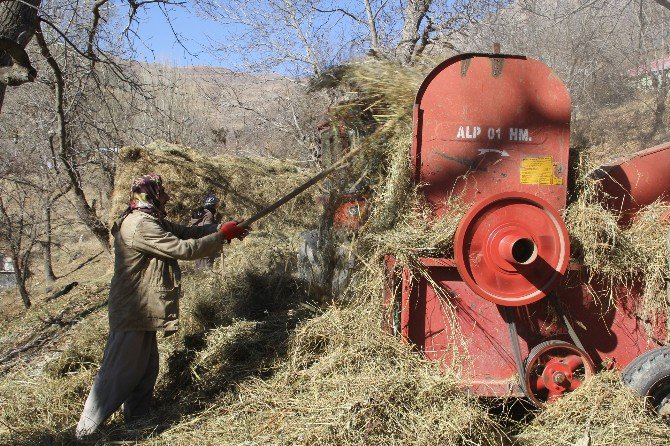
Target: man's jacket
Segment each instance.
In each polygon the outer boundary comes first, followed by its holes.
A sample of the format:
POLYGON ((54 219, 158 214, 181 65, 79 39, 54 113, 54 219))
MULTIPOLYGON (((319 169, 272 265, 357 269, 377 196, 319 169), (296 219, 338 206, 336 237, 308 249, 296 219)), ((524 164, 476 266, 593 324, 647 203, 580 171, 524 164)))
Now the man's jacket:
POLYGON ((214 215, 211 210, 206 208, 202 207, 197 209, 193 212, 192 217, 190 224, 192 226, 198 225, 200 226, 205 225, 212 224, 216 222, 214 215))
POLYGON ((146 213, 134 211, 124 219, 116 222, 113 229, 115 253, 114 275, 111 282, 108 311, 111 331, 141 331, 162 330, 169 332, 177 330, 179 322, 179 305, 181 274, 177 260, 192 260, 215 255, 221 248, 225 239, 217 234, 217 224, 192 227, 181 226, 164 220, 160 220, 146 213))

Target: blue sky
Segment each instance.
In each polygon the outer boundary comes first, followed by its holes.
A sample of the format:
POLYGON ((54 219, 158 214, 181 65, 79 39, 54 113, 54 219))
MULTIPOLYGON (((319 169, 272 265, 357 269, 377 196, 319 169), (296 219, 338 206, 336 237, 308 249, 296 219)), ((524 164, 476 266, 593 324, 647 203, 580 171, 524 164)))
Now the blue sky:
MULTIPOLYGON (((138 11, 136 26, 132 26, 142 40, 134 42, 138 60, 178 65, 206 65, 261 72, 269 71, 286 75, 308 75, 314 71, 312 54, 316 53, 321 68, 332 66, 366 52, 369 48, 369 32, 365 17, 364 3, 359 0, 321 0, 318 4, 320 11, 300 11, 305 6, 296 1, 301 31, 312 46, 308 55, 300 36, 293 30, 291 20, 282 7, 268 2, 258 1, 248 4, 248 9, 242 8, 254 25, 242 25, 236 17, 226 17, 225 8, 206 10, 217 18, 210 20, 199 17, 187 0, 183 6, 171 5, 147 4, 138 11), (218 57, 208 50, 213 45, 218 49, 218 57), (352 19, 351 14, 360 19, 352 19)), ((395 41, 402 23, 396 18, 401 16, 400 3, 389 4, 386 0, 372 0, 373 9, 384 7, 377 17, 378 28, 382 45, 395 41)), ((233 8, 237 2, 223 2, 223 6, 233 8)))
MULTIPOLYGON (((225 59, 219 58, 209 52, 207 48, 212 39, 218 42, 218 48, 224 47, 234 39, 239 38, 243 41, 246 28, 229 22, 224 24, 197 16, 188 2, 183 6, 169 6, 149 5, 139 10, 137 18, 139 22, 135 28, 143 41, 135 43, 139 61, 171 63, 179 66, 190 65, 208 65, 232 68, 241 65, 243 59, 248 60, 264 56, 259 53, 236 54, 228 52, 225 59)), ((321 15, 315 23, 322 26, 321 32, 325 33, 327 39, 332 42, 340 42, 347 34, 352 32, 351 24, 348 19, 337 18, 333 15, 321 15)), ((348 0, 336 1, 323 3, 332 7, 347 7, 352 10, 362 7, 357 0, 348 0)), ((284 72, 287 67, 277 67, 279 72, 284 72)), ((296 45, 301 46, 296 36, 296 45)))
POLYGON ((196 16, 187 7, 171 6, 161 9, 155 5, 138 12, 139 25, 138 31, 144 43, 137 42, 138 59, 151 62, 173 63, 180 66, 192 65, 232 66, 233 62, 225 64, 213 57, 205 48, 208 41, 208 36, 221 36, 220 25, 196 16), (162 11, 166 11, 171 19, 169 23, 162 11))

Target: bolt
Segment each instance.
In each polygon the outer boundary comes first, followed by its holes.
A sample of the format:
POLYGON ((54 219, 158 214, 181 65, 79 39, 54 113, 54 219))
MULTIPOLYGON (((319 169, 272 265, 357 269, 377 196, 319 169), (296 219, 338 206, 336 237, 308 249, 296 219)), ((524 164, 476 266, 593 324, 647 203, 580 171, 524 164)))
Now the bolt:
POLYGON ((566 379, 566 375, 565 374, 561 372, 556 372, 558 373, 554 374, 553 379, 554 383, 558 384, 562 384, 566 379))

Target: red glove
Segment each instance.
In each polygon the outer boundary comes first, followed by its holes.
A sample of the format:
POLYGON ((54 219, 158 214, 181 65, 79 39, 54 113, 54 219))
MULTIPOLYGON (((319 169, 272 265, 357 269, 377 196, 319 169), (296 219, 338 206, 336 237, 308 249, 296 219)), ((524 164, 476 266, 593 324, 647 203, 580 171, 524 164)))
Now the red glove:
POLYGON ((234 221, 230 221, 223 224, 219 227, 219 231, 228 242, 235 238, 242 240, 249 233, 250 229, 238 227, 239 222, 234 221))

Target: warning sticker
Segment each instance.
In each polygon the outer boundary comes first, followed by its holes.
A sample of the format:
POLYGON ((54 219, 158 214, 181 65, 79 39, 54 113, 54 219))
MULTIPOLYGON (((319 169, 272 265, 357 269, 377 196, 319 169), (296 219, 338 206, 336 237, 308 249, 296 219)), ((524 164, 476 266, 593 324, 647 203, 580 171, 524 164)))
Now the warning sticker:
POLYGON ((562 178, 554 176, 555 168, 555 164, 551 156, 546 157, 524 158, 521 164, 520 183, 523 184, 548 185, 562 185, 562 178))

